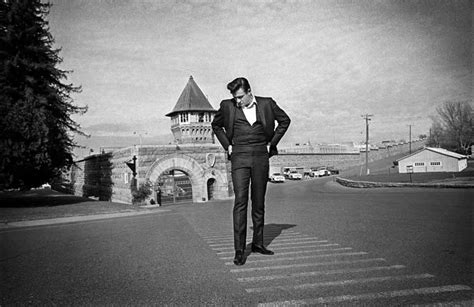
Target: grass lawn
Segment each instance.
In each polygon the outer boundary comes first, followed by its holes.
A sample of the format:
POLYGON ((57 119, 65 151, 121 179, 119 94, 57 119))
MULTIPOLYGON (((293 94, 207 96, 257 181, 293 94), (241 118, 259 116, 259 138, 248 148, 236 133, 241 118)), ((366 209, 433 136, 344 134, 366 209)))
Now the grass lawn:
POLYGON ((88 198, 65 194, 48 189, 37 189, 39 190, 21 191, 6 191, 0 192, 0 223, 10 222, 24 220, 32 220, 85 215, 104 214, 111 213, 140 211, 145 209, 127 204, 103 201, 96 201, 88 198))

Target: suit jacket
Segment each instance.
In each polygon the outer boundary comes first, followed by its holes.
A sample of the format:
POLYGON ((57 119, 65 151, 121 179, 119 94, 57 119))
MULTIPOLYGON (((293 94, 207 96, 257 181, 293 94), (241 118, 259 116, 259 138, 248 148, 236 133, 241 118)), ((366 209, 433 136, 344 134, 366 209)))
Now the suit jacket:
MULTIPOLYGON (((291 121, 287 114, 280 108, 272 98, 259 97, 256 95, 257 107, 262 123, 267 141, 270 145, 270 156, 278 154, 277 148, 276 146, 287 130, 291 121), (278 124, 275 129, 275 120, 278 124)), ((222 101, 211 125, 214 133, 226 152, 232 143, 234 128, 235 113, 237 109, 235 99, 228 99, 222 101)))

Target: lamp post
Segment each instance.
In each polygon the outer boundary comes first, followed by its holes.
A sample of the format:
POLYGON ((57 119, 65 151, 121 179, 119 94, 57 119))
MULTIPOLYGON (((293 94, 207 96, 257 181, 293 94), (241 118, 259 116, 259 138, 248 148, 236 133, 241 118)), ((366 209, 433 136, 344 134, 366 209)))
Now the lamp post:
MULTIPOLYGON (((136 173, 139 174, 139 170, 140 158, 140 150, 142 146, 142 136, 143 134, 147 136, 148 132, 141 132, 135 131, 132 133, 139 136, 139 141, 140 143, 138 148, 135 147, 136 158, 135 165, 136 169, 136 173)), ((137 186, 138 186, 140 179, 139 175, 138 177, 137 175, 137 186)))
POLYGON ((143 135, 147 135, 149 133, 145 131, 146 132, 140 132, 134 131, 133 133, 134 135, 138 135, 139 137, 139 143, 141 148, 142 144, 142 137, 143 135))

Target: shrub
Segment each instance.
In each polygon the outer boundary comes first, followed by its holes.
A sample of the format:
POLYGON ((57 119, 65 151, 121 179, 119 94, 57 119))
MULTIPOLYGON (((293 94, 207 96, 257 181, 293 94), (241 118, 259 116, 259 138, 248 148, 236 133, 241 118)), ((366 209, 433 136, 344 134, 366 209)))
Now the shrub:
POLYGON ((141 203, 145 201, 147 197, 149 197, 152 193, 152 185, 150 181, 146 181, 145 183, 140 184, 139 188, 132 191, 132 195, 133 199, 132 198, 133 203, 141 203))

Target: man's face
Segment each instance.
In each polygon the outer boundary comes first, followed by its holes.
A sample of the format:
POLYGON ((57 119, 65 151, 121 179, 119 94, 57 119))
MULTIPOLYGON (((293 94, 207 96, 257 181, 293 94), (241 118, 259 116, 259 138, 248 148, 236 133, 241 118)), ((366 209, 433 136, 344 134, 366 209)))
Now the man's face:
POLYGON ((238 104, 240 105, 244 99, 244 101, 245 101, 250 99, 251 101, 252 95, 251 97, 251 92, 250 90, 246 92, 241 88, 239 88, 234 94, 233 92, 233 97, 234 97, 237 103, 238 104))

